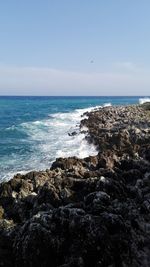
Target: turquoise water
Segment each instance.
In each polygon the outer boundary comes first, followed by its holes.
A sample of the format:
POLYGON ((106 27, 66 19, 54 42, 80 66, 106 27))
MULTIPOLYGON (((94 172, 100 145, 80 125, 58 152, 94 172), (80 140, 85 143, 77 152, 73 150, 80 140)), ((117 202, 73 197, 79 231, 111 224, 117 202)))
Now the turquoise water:
POLYGON ((85 111, 97 106, 102 106, 106 104, 118 105, 123 104, 133 104, 139 102, 139 96, 135 97, 7 97, 1 96, 0 99, 0 180, 9 179, 17 172, 26 172, 26 171, 49 168, 51 164, 55 159, 56 157, 63 156, 71 156, 75 155, 81 157, 96 154, 96 150, 93 146, 89 146, 84 139, 84 134, 79 134, 75 136, 69 136, 67 132, 78 131, 81 118, 81 116, 85 111))

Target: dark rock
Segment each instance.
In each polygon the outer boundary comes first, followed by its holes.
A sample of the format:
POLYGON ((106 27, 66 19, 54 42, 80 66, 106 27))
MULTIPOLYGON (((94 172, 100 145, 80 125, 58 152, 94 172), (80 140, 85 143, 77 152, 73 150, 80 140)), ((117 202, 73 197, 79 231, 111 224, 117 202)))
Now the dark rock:
POLYGON ((74 131, 70 133, 67 134, 70 136, 74 136, 78 134, 76 133, 78 132, 74 131))
POLYGON ((150 262, 150 155, 150 120, 149 111, 140 106, 106 107, 85 114, 87 118, 82 120, 80 128, 85 125, 88 129, 87 140, 97 146, 98 155, 80 159, 75 157, 65 158, 58 158, 52 165, 50 170, 38 172, 33 172, 23 175, 18 174, 10 181, 0 184, 0 266, 13 267, 32 267, 36 266, 69 267, 111 267, 115 266, 122 267, 148 267, 150 262))
POLYGON ((148 110, 150 110, 150 102, 146 102, 141 105, 143 109, 148 110))

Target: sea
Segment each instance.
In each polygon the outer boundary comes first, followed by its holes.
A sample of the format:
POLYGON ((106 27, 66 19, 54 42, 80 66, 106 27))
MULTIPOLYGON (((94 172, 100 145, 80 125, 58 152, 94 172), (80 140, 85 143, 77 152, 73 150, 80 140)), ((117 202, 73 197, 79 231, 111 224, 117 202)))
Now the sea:
POLYGON ((96 155, 97 151, 95 145, 88 144, 85 138, 86 133, 80 133, 79 129, 80 121, 84 118, 83 114, 87 111, 100 107, 115 105, 122 105, 143 103, 149 101, 150 101, 150 97, 142 97, 138 96, 130 97, 114 97, 110 96, 104 97, 84 97, 70 97, 30 96, 0 96, 0 181, 5 181, 10 179, 17 173, 24 173, 35 170, 44 170, 50 167, 54 160, 59 157, 65 157, 76 156, 82 158, 92 155, 96 155), (72 135, 73 131, 77 133, 76 135, 72 135))

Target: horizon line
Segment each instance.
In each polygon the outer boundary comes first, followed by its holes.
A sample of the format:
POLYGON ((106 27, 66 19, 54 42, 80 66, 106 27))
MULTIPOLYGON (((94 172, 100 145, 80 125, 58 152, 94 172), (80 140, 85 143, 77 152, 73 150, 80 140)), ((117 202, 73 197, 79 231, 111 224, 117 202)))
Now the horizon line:
POLYGON ((1 94, 3 95, 0 94, 0 97, 150 97, 150 95, 5 95, 1 94))

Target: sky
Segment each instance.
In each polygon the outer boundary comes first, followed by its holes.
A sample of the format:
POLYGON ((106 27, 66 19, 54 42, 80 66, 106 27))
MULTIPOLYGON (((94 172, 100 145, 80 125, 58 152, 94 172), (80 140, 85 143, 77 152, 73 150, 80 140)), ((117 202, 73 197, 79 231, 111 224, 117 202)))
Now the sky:
POLYGON ((150 95, 150 0, 54 0, 0 0, 0 95, 143 95, 147 96, 150 95))

